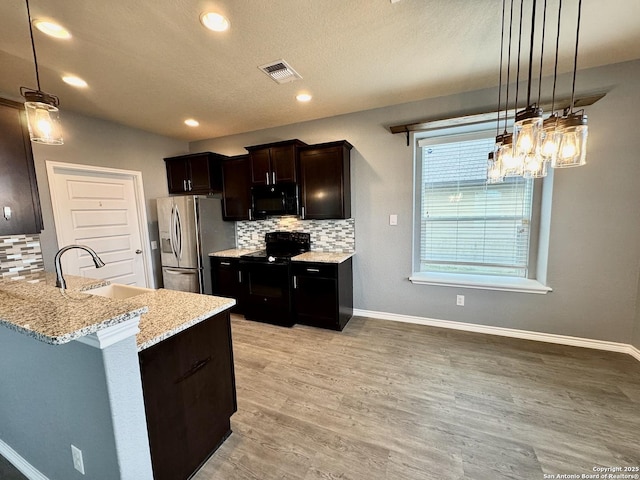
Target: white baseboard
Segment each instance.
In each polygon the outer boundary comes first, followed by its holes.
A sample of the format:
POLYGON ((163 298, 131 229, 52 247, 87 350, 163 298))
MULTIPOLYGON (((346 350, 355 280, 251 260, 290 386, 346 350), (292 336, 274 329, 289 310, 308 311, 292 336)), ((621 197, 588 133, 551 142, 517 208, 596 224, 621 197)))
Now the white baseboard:
POLYGON ((30 480, 50 480, 34 467, 26 460, 14 450, 10 446, 0 439, 0 454, 4 457, 20 471, 25 476, 30 480))
POLYGON ((487 334, 544 342, 623 353, 628 354, 640 361, 640 350, 632 345, 614 342, 537 332, 500 327, 480 325, 467 323, 398 314, 393 313, 354 309, 353 314, 357 316, 408 323, 487 334))

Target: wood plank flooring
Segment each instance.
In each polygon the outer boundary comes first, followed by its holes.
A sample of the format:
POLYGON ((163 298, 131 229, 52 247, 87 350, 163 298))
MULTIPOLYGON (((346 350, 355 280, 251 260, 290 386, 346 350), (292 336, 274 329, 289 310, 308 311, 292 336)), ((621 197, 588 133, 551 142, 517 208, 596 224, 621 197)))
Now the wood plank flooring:
POLYGON ((640 467, 640 363, 629 355, 354 317, 342 333, 300 326, 290 329, 253 322, 234 315, 232 323, 239 411, 232 418, 233 433, 193 479, 198 480, 284 479, 293 480, 339 479, 352 480, 543 479, 545 474, 593 474, 593 467, 640 467))
POLYGON ((0 480, 29 480, 19 471, 7 460, 4 457, 0 456, 0 480))

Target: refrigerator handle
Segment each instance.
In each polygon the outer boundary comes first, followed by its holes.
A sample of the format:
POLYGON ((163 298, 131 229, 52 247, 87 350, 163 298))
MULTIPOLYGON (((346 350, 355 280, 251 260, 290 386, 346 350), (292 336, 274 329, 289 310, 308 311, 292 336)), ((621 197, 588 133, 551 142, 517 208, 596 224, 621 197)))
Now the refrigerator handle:
POLYGON ((180 260, 182 256, 182 232, 181 225, 180 212, 177 205, 175 209, 176 223, 176 229, 177 249, 178 259, 180 260))
POLYGON ((172 275, 181 275, 185 273, 185 272, 180 270, 174 269, 166 268, 164 269, 165 273, 172 275))
POLYGON ((169 238, 169 240, 172 252, 174 256, 177 260, 177 255, 175 245, 175 237, 174 239, 175 233, 175 207, 176 206, 172 205, 170 217, 169 238))

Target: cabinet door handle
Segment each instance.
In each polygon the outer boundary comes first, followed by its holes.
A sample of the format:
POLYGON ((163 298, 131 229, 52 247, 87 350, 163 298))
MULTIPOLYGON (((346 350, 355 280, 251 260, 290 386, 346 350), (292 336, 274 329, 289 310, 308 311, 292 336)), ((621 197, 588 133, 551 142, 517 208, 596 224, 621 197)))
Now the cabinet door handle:
POLYGON ((301 208, 301 219, 305 220, 305 208, 303 205, 301 208))
POLYGON ((221 265, 229 266, 231 265, 230 262, 220 262, 221 265))
POLYGON ((276 171, 272 172, 272 184, 275 185, 276 183, 276 172, 274 172, 276 171))
POLYGON ((267 172, 265 172, 266 179, 266 183, 267 185, 271 184, 269 182, 269 173, 267 172))
POLYGON ((207 365, 211 359, 211 356, 207 357, 207 358, 200 361, 196 363, 183 375, 173 382, 177 384, 185 380, 207 365))
POLYGON ((242 271, 238 271, 239 283, 242 283, 242 271))
POLYGON ((319 269, 313 268, 307 268, 306 271, 308 272, 312 272, 319 273, 320 271, 319 269))
POLYGON ((297 276, 293 276, 293 288, 296 289, 297 289, 297 276))
POLYGON ((183 181, 183 190, 185 191, 189 190, 187 188, 187 183, 186 179, 184 180, 183 181))
POLYGON ((192 182, 189 178, 189 180, 187 180, 188 186, 188 190, 191 191, 192 189, 192 182))
POLYGON ((250 207, 248 210, 248 219, 251 220, 252 220, 252 210, 250 207))

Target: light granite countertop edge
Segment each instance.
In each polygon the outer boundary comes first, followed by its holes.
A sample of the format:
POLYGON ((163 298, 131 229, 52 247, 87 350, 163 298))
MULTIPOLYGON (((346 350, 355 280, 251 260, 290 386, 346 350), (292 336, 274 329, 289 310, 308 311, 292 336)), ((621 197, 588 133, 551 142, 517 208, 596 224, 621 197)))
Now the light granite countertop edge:
MULTIPOLYGON (((312 250, 291 258, 291 262, 308 263, 331 263, 338 264, 343 262, 354 256, 356 251, 342 252, 316 251, 312 250)), ((260 249, 229 249, 221 251, 208 253, 209 257, 230 258, 239 258, 243 255, 254 252, 260 249)))
POLYGON ((210 310, 196 317, 158 335, 149 340, 138 345, 138 352, 142 351, 155 345, 166 339, 171 337, 203 321, 212 316, 222 312, 236 305, 236 299, 228 299, 228 302, 212 310, 210 310))
POLYGON ((112 317, 101 322, 95 323, 63 335, 55 336, 50 336, 28 328, 25 328, 10 321, 0 318, 0 324, 18 333, 23 334, 47 344, 52 345, 62 345, 78 339, 98 332, 107 328, 121 323, 125 321, 148 312, 148 307, 141 307, 112 317))

